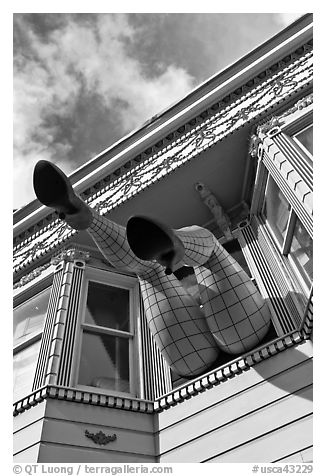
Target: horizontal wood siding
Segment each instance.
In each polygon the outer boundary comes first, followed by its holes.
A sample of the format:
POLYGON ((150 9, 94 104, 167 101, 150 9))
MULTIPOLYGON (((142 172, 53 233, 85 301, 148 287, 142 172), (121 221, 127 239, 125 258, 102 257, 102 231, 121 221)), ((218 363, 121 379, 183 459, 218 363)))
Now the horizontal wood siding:
POLYGON ((45 415, 42 434, 42 442, 39 457, 39 462, 97 462, 119 462, 132 461, 155 462, 154 427, 154 415, 127 411, 120 409, 107 408, 57 400, 48 400, 45 415), (91 439, 85 436, 85 430, 95 434, 101 431, 106 435, 116 434, 116 440, 104 445, 97 444, 91 439))
MULTIPOLYGON (((269 462, 273 462, 278 459, 279 455, 285 452, 296 451, 297 448, 304 447, 311 443, 312 435, 312 416, 307 416, 272 432, 231 451, 233 452, 228 452, 218 457, 210 459, 208 462, 215 463, 234 463, 241 462, 246 463, 255 462, 260 463, 269 462)), ((302 460, 298 457, 297 462, 301 464, 302 460)))
POLYGON ((45 403, 44 401, 17 416, 13 420, 13 446, 14 462, 36 462, 38 457, 39 445, 41 438, 43 417, 44 417, 46 401, 45 403))
POLYGON ((14 463, 34 463, 38 461, 38 457, 40 445, 41 444, 37 443, 26 449, 14 455, 13 460, 14 463))
POLYGON ((40 453, 38 463, 87 463, 110 463, 108 464, 117 463, 155 463, 155 459, 153 457, 124 452, 122 453, 111 450, 110 451, 101 449, 100 447, 96 448, 89 448, 67 445, 45 443, 40 445, 40 453))
POLYGON ((160 462, 271 462, 303 450, 312 445, 312 427, 311 423, 312 403, 312 346, 310 342, 305 342, 255 366, 238 376, 158 414, 157 436, 159 444, 160 462))
POLYGON ((296 452, 278 460, 277 461, 277 462, 286 463, 292 463, 292 462, 296 463, 302 461, 302 463, 308 463, 313 462, 313 448, 314 447, 310 446, 304 450, 297 452, 296 452))
POLYGON ((43 419, 40 419, 24 427, 14 434, 13 447, 13 452, 14 456, 26 450, 36 444, 40 443, 41 439, 42 431, 43 419))

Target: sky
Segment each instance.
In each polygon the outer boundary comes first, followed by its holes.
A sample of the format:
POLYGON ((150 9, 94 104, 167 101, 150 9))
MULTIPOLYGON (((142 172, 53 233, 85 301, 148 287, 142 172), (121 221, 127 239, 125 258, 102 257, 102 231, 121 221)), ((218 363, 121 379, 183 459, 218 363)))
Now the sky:
POLYGON ((281 30, 302 14, 296 13, 130 13, 115 14, 75 13, 14 13, 13 18, 13 104, 14 209, 18 209, 35 199, 32 183, 33 168, 39 159, 51 160, 69 174, 131 131, 138 128, 147 120, 187 94, 194 88, 281 30))

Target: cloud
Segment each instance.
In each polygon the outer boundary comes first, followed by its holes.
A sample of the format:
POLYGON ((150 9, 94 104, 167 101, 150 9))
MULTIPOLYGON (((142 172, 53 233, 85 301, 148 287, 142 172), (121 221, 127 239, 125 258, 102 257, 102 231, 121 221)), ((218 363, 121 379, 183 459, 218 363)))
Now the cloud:
MULTIPOLYGON (((154 77, 147 75, 139 61, 128 53, 126 44, 132 41, 136 31, 125 15, 93 15, 89 18, 67 15, 57 18, 56 28, 36 32, 37 15, 19 15, 15 16, 14 101, 14 152, 16 207, 34 198, 32 187, 32 170, 38 159, 47 159, 61 165, 67 173, 91 158, 90 154, 99 152, 133 128, 140 126, 143 122, 187 93, 194 86, 194 80, 185 69, 170 64, 154 77), (95 131, 100 120, 99 129, 102 136, 96 144, 89 130, 83 130, 85 126, 95 131), (83 118, 77 115, 83 110, 83 118), (85 104, 91 105, 86 111, 85 104), (89 125, 89 115, 93 121, 89 125)), ((100 137, 94 132, 95 140, 100 137)))
POLYGON ((15 206, 20 207, 35 197, 32 188, 32 170, 38 159, 47 159, 56 163, 69 173, 156 114, 184 96, 193 88, 267 39, 301 14, 239 14, 76 14, 14 14, 14 180, 15 206))
POLYGON ((284 27, 288 25, 298 19, 299 17, 303 15, 303 13, 280 13, 276 14, 278 15, 280 21, 284 26, 284 27))

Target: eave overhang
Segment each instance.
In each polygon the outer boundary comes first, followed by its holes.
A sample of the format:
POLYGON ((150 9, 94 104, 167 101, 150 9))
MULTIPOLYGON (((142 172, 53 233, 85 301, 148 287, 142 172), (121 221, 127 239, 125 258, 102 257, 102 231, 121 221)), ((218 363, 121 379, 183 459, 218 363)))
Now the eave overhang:
MULTIPOLYGON (((312 34, 311 15, 305 15, 290 27, 202 85, 177 104, 173 106, 149 123, 121 140, 79 169, 71 177, 76 191, 93 206, 97 207, 104 214, 121 204, 203 152, 239 129, 249 122, 256 122, 285 101, 294 99, 305 89, 311 87, 312 79, 312 34)), ((59 222, 55 214, 35 200, 15 214, 17 221, 14 227, 15 245, 15 273, 21 274, 22 266, 25 270, 37 260, 48 253, 52 253, 61 242, 67 240, 74 232, 59 222), (51 236, 56 236, 55 243, 50 240, 51 236), (38 240, 42 234, 42 244, 38 240)))

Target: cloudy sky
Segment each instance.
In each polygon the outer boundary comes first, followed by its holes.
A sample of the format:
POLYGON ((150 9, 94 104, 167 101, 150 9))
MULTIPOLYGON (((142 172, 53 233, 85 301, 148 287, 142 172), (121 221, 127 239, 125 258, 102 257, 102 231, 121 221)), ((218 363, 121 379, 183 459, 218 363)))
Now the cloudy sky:
POLYGON ((20 208, 35 198, 32 186, 32 173, 35 163, 42 158, 55 162, 68 174, 175 101, 180 99, 201 83, 294 21, 300 14, 253 13, 231 14, 214 13, 200 14, 180 13, 88 14, 26 13, 13 15, 14 50, 14 208, 20 208))

